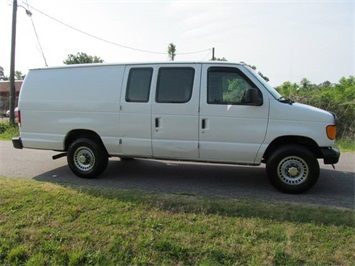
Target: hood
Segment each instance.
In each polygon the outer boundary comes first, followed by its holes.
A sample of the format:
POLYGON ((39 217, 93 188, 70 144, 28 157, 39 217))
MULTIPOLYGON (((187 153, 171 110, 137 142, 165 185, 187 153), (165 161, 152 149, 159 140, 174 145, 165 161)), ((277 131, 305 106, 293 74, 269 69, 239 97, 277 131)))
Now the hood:
POLYGON ((270 107, 270 119, 285 120, 302 121, 315 122, 334 123, 334 116, 330 112, 311 106, 299 103, 295 103, 291 104, 284 103, 274 100, 270 107))

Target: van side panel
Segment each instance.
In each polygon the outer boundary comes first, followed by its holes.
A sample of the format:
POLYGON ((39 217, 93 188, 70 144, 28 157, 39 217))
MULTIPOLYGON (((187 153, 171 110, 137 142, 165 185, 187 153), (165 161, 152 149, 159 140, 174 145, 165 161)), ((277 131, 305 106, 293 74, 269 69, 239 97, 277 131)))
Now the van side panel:
POLYGON ((177 64, 172 67, 169 65, 161 65, 158 74, 155 94, 155 98, 152 105, 152 149, 154 158, 171 158, 189 160, 199 160, 198 140, 199 120, 199 97, 201 64, 177 64))
POLYGON ((152 146, 151 133, 152 129, 151 122, 151 111, 152 99, 154 98, 154 94, 153 86, 155 86, 156 72, 152 66, 130 66, 128 65, 125 71, 121 95, 120 127, 121 149, 123 156, 127 156, 152 157, 152 146), (132 87, 139 87, 148 90, 144 98, 134 97, 130 97, 128 90, 132 87), (136 76, 132 73, 139 72, 139 71, 143 71, 136 76), (145 77, 144 81, 140 80, 145 77))
POLYGON ((64 140, 69 131, 77 129, 91 130, 100 135, 109 153, 114 152, 117 148, 118 140, 117 136, 118 132, 119 118, 119 100, 124 68, 123 66, 85 66, 81 67, 65 68, 31 70, 28 74, 22 88, 19 105, 22 117, 21 134, 21 138, 25 148, 30 148, 56 150, 64 150, 64 140))

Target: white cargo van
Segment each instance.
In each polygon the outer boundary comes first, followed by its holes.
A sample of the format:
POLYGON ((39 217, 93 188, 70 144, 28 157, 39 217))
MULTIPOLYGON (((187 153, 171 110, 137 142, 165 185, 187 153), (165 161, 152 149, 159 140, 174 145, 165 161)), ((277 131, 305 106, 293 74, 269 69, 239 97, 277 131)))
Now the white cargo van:
POLYGON ((20 137, 13 139, 13 147, 62 151, 54 159, 66 155, 70 169, 78 176, 85 178, 94 178, 101 174, 107 166, 109 157, 114 156, 125 158, 147 158, 250 165, 259 165, 266 162, 266 170, 272 184, 281 191, 291 193, 305 192, 315 184, 319 176, 319 166, 317 158, 322 158, 325 164, 334 164, 338 162, 340 154, 334 146, 336 130, 336 117, 332 113, 286 99, 270 86, 252 69, 246 65, 222 62, 184 63, 160 63, 130 64, 95 64, 36 69, 30 70, 22 86, 19 103, 20 137))

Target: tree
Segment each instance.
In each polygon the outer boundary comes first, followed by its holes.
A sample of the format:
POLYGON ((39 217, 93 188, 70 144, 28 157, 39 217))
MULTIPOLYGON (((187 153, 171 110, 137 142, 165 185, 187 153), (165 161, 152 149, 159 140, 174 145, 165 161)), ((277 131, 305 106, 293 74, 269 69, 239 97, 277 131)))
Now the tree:
POLYGON ((253 69, 254 70, 256 70, 258 68, 254 65, 250 65, 242 61, 241 60, 240 64, 246 65, 253 69))
MULTIPOLYGON (((4 70, 4 68, 0 66, 0 80, 8 81, 9 79, 9 77, 5 75, 4 70)), ((23 80, 24 79, 26 75, 23 75, 21 71, 15 71, 15 79, 19 80, 23 80)))
POLYGON ((302 79, 298 85, 297 83, 285 82, 276 88, 280 93, 282 95, 295 101, 313 106, 335 113, 338 117, 337 128, 337 137, 347 139, 354 140, 355 132, 355 123, 354 119, 355 107, 355 76, 349 76, 348 78, 342 77, 338 83, 333 84, 328 81, 316 85, 306 78, 302 79))
POLYGON ((5 76, 4 69, 4 68, 0 66, 0 80, 8 81, 7 80, 9 79, 8 76, 5 76))
POLYGON ((176 45, 175 45, 172 43, 170 43, 168 47, 168 55, 171 61, 174 61, 176 54, 176 45))
POLYGON ((298 83, 292 83, 289 81, 287 81, 275 88, 279 93, 287 98, 289 98, 293 100, 299 100, 294 98, 297 97, 294 95, 297 95, 297 91, 299 88, 297 84, 298 83))
POLYGON ((329 88, 333 86, 333 85, 330 81, 326 80, 328 81, 323 82, 318 85, 318 87, 323 88, 329 88))
POLYGON ((219 58, 214 57, 211 61, 228 61, 225 57, 219 58))
POLYGON ((4 69, 1 65, 0 67, 0 79, 5 79, 4 70, 4 69))
POLYGON ((269 81, 269 79, 266 75, 265 77, 259 70, 258 74, 267 82, 269 81))
POLYGON ((78 52, 76 55, 70 54, 69 54, 67 59, 63 61, 63 63, 68 65, 72 64, 76 64, 95 63, 102 63, 105 61, 100 58, 100 57, 88 55, 87 54, 82 52, 78 52))
MULTIPOLYGON (((254 65, 250 65, 242 61, 240 63, 244 65, 246 65, 250 67, 251 68, 256 71, 257 67, 254 65)), ((266 76, 264 75, 259 71, 258 72, 258 73, 267 83, 270 79, 266 76)))
POLYGON ((24 80, 24 79, 26 75, 23 75, 21 71, 15 71, 15 79, 18 80, 24 80))
POLYGON ((315 85, 311 83, 311 81, 306 78, 303 78, 300 82, 300 88, 302 89, 309 90, 314 88, 315 86, 315 85))

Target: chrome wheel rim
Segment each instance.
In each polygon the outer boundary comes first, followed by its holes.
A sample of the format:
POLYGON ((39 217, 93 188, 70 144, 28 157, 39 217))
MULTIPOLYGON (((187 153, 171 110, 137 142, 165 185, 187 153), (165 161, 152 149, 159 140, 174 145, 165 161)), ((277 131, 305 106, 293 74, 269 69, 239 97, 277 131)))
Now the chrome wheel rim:
POLYGON ((90 171, 94 168, 95 162, 95 156, 92 150, 87 147, 81 147, 77 149, 74 154, 74 163, 77 168, 84 172, 88 172, 90 171))
POLYGON ((278 171, 278 176, 282 182, 288 185, 299 185, 305 182, 306 181, 309 174, 309 169, 307 163, 301 158, 293 156, 291 156, 283 159, 279 164, 277 169, 278 171))

